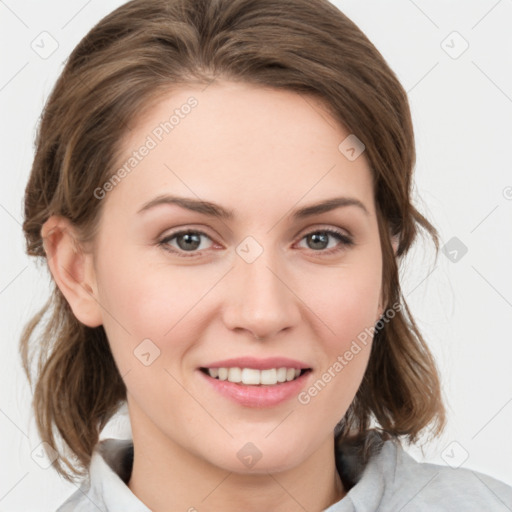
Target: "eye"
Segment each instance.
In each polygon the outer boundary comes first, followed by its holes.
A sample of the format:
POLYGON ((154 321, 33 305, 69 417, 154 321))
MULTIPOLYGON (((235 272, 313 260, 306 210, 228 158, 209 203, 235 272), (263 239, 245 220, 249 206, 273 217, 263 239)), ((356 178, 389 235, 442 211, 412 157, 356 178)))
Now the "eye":
MULTIPOLYGON (((158 245, 168 251, 181 257, 190 257, 199 256, 202 251, 212 247, 202 245, 203 239, 212 240, 205 232, 189 229, 175 232, 166 236, 158 242, 158 245)), ((312 250, 323 255, 328 255, 340 252, 346 248, 355 245, 351 237, 340 231, 333 229, 322 229, 309 232, 300 239, 305 240, 312 250), (333 240, 338 242, 331 244, 333 240)))
POLYGON ((323 229, 321 230, 311 231, 304 236, 301 240, 306 240, 306 243, 316 252, 320 252, 324 255, 329 255, 343 250, 347 247, 353 246, 354 242, 351 237, 340 231, 332 229, 323 229), (330 239, 339 241, 333 245, 329 244, 330 239))
POLYGON ((168 235, 157 243, 164 248, 164 249, 183 257, 195 256, 199 252, 208 248, 208 247, 201 246, 203 237, 211 241, 211 237, 200 231, 188 230, 182 230, 168 235), (182 254, 187 252, 192 254, 182 254))

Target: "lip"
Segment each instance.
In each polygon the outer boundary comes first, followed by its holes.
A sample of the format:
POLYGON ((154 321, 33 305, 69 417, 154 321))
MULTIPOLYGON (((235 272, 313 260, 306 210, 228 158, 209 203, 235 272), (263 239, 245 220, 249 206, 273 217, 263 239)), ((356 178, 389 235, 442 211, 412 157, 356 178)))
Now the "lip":
MULTIPOLYGON (((218 393, 242 406, 254 408, 268 408, 277 406, 297 396, 305 386, 313 371, 306 371, 295 380, 274 385, 244 385, 227 381, 223 381, 211 377, 199 369, 196 372, 218 393)), ((264 363, 260 360, 261 364, 269 365, 266 359, 264 363)), ((268 365, 266 367, 260 369, 268 369, 268 365)), ((276 360, 272 360, 274 365, 276 360)), ((286 366, 285 363, 280 366, 286 366)), ((271 369, 276 366, 270 366, 271 369)), ((227 361, 222 362, 224 365, 227 361)))
POLYGON ((229 368, 235 367, 244 368, 249 368, 261 370, 284 367, 302 369, 300 370, 312 368, 308 365, 299 361, 284 357, 261 358, 247 357, 243 357, 239 358, 232 358, 203 365, 202 368, 222 368, 220 367, 229 368))

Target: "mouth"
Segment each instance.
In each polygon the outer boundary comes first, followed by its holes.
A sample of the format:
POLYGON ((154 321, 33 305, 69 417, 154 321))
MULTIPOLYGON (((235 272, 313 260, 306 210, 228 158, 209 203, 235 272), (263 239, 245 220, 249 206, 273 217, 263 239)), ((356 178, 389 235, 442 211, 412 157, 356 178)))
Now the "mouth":
POLYGON ((245 367, 201 367, 200 371, 212 378, 221 381, 225 381, 246 386, 275 386, 296 380, 305 374, 311 372, 311 368, 302 368, 286 367, 269 368, 260 370, 255 368, 245 367))
POLYGON ((197 369, 199 374, 206 385, 215 392, 240 406, 252 408, 272 408, 293 400, 309 382, 314 369, 302 361, 281 356, 262 358, 246 356, 208 362, 197 369))

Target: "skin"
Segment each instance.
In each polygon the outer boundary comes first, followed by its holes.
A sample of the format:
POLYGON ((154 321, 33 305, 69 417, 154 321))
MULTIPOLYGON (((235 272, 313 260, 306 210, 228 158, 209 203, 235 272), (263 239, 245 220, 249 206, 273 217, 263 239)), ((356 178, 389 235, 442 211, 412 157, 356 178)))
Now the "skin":
POLYGON ((306 362, 312 369, 303 390, 313 385, 351 345, 359 333, 374 325, 384 311, 381 301, 382 256, 369 166, 363 154, 351 162, 337 148, 350 133, 333 120, 318 100, 292 92, 263 88, 248 84, 219 81, 205 88, 192 86, 172 92, 141 118, 123 142, 122 164, 171 113, 193 95, 199 103, 105 198, 98 234, 91 245, 75 251, 74 227, 60 217, 49 218, 43 229, 51 272, 78 319, 89 326, 104 325, 117 366, 126 384, 135 451, 134 464, 129 489, 152 510, 249 511, 321 511, 346 495, 334 465, 333 430, 352 402, 367 365, 372 340, 305 406, 296 397, 268 409, 244 407, 215 392, 197 369, 217 360, 242 356, 266 357, 283 356, 306 362), (222 220, 165 203, 139 214, 141 206, 163 193, 214 202, 234 212, 234 219, 222 220), (368 212, 355 206, 345 206, 301 220, 291 219, 293 210, 340 195, 359 199, 368 212), (188 257, 183 237, 166 243, 185 257, 168 251, 159 242, 178 228, 204 231, 194 257, 188 257), (133 353, 145 338, 159 348, 161 354, 146 367, 133 353), (250 264, 235 250, 250 235, 264 251, 250 264), (306 236, 330 228, 352 237, 354 245, 347 246, 331 235, 323 245, 306 236), (252 468, 246 467, 236 455, 250 441, 263 456, 252 468))

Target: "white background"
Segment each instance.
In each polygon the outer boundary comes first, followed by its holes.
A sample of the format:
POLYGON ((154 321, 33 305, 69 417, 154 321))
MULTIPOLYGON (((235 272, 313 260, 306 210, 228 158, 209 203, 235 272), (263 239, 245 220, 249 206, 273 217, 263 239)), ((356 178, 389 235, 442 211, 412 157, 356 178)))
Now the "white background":
MULTIPOLYGON (((512 127, 512 0, 455 1, 395 0, 391 2, 340 0, 334 3, 364 31, 388 61, 409 94, 417 141, 417 155, 415 198, 417 206, 439 229, 443 245, 456 236, 467 248, 467 253, 453 262, 441 252, 435 263, 430 244, 418 246, 408 259, 402 273, 404 294, 441 368, 449 422, 444 436, 420 451, 418 447, 407 448, 417 459, 445 465, 449 463, 483 472, 512 485, 512 333, 512 127), (460 55, 466 40, 469 47, 460 55)), ((0 223, 3 245, 0 255, 1 366, 0 439, 0 511, 53 511, 76 487, 64 481, 51 469, 42 469, 30 456, 40 443, 30 409, 31 392, 21 368, 17 348, 22 327, 43 302, 49 290, 47 274, 25 255, 21 226, 23 195, 32 160, 36 124, 45 101, 70 51, 97 21, 124 2, 111 0, 30 1, 0 0, 0 34, 2 62, 0 70, 1 133, 0 223), (32 48, 45 30, 59 43, 56 51, 44 60, 32 48)), ((127 425, 120 420, 106 433, 126 433, 127 425)))

